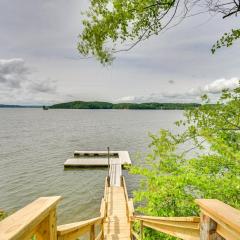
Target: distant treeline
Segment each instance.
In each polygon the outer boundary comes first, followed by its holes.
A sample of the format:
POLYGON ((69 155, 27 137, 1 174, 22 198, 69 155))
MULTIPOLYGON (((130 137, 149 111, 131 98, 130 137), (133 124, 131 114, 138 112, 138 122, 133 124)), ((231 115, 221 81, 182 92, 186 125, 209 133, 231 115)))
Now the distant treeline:
POLYGON ((194 103, 154 103, 156 102, 150 103, 119 103, 115 104, 107 102, 100 102, 96 101, 92 102, 76 101, 72 102, 71 102, 56 104, 51 106, 48 108, 57 109, 131 109, 148 110, 146 109, 153 110, 158 110, 162 109, 165 110, 169 110, 180 109, 178 110, 189 109, 194 108, 200 106, 200 104, 194 103))
POLYGON ((41 106, 33 105, 12 105, 0 104, 0 108, 41 108, 41 106))

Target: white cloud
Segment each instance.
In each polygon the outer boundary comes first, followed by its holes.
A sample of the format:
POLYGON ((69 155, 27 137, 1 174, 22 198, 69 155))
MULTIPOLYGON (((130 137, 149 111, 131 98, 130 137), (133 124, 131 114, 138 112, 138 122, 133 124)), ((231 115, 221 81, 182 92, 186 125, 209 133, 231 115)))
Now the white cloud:
POLYGON ((227 89, 233 90, 235 88, 239 86, 239 78, 234 77, 234 78, 229 79, 221 78, 223 79, 218 79, 207 85, 202 89, 203 92, 208 93, 217 94, 215 93, 220 93, 222 90, 227 89))
POLYGON ((126 96, 121 98, 120 98, 115 101, 117 102, 134 102, 138 99, 134 96, 126 96))
POLYGON ((235 77, 228 79, 223 78, 215 80, 212 82, 201 87, 201 86, 184 91, 169 91, 157 93, 153 93, 149 95, 145 96, 127 96, 117 99, 116 102, 135 102, 139 103, 144 102, 199 102, 200 100, 200 96, 204 94, 209 94, 211 99, 215 100, 216 98, 222 91, 223 90, 227 89, 232 90, 239 86, 239 78, 235 77))

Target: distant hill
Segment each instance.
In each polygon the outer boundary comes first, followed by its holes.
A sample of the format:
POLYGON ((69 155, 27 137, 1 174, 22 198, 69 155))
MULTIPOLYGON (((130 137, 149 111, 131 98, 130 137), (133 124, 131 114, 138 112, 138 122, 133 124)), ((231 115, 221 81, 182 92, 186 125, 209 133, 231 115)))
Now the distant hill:
POLYGON ((160 109, 167 110, 172 110, 176 109, 181 110, 194 108, 200 106, 200 104, 194 103, 158 103, 154 102, 150 103, 119 103, 115 104, 107 102, 101 102, 95 101, 91 102, 77 101, 72 101, 74 102, 69 102, 57 104, 55 104, 49 107, 49 108, 54 109, 126 109, 153 110, 162 110, 160 109))
POLYGON ((55 104, 49 107, 49 108, 60 109, 112 109, 114 104, 106 102, 101 102, 95 101, 91 102, 77 101, 72 101, 74 102, 69 102, 65 103, 55 104))

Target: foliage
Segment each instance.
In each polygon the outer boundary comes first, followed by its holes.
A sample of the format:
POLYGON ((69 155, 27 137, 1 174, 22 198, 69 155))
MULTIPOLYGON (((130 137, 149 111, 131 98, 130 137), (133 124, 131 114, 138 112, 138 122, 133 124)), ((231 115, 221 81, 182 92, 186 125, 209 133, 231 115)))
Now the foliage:
POLYGON ((155 110, 159 109, 168 110, 172 109, 172 110, 176 109, 180 109, 180 110, 184 109, 188 109, 192 108, 197 107, 200 105, 196 103, 139 103, 141 104, 133 103, 118 103, 120 104, 115 104, 113 105, 113 109, 131 109, 148 110, 146 109, 152 110, 150 109, 155 110))
MULTIPOLYGON (((142 179, 138 190, 134 192, 134 199, 138 206, 138 211, 146 215, 161 216, 191 216, 200 214, 197 205, 193 202, 197 198, 215 198, 220 200, 237 208, 240 208, 240 87, 231 92, 225 89, 216 105, 210 105, 207 96, 203 96, 203 104, 197 108, 185 111, 184 118, 176 123, 182 133, 175 134, 167 130, 162 129, 158 135, 151 135, 152 142, 150 146, 151 151, 146 158, 131 168, 131 173, 141 175, 142 179)), ((146 232, 146 239, 159 239, 159 234, 149 229, 146 232)), ((176 239, 160 233, 162 239, 176 239)))
POLYGON ((119 41, 123 42, 128 39, 133 40, 142 38, 143 34, 147 36, 156 33, 161 26, 161 22, 157 20, 160 14, 168 9, 174 4, 174 0, 162 0, 161 2, 157 2, 154 0, 147 0, 143 1, 139 0, 124 0, 126 1, 118 0, 91 0, 90 8, 86 14, 86 18, 83 22, 84 28, 79 41, 78 49, 83 55, 87 55, 91 54, 97 57, 102 63, 106 63, 112 60, 111 52, 115 50, 113 46, 106 46, 106 42, 110 40, 115 44, 119 41))
POLYGON ((232 29, 230 33, 226 33, 220 38, 221 39, 217 41, 216 44, 214 44, 211 50, 213 54, 214 54, 216 50, 222 47, 228 47, 232 46, 234 42, 240 38, 240 29, 232 29))
POLYGON ((7 213, 0 209, 0 221, 7 217, 7 213))
POLYGON ((112 103, 104 102, 91 102, 77 101, 73 101, 75 102, 71 102, 56 104, 51 106, 50 108, 59 109, 111 109, 113 104, 112 103))
MULTIPOLYGON (((194 1, 186 0, 115 0, 91 0, 89 9, 84 13, 83 28, 79 38, 78 49, 81 54, 85 56, 94 56, 103 64, 111 63, 113 59, 113 54, 119 51, 126 51, 131 49, 140 42, 145 40, 154 35, 156 35, 163 31, 173 27, 182 22, 185 18, 207 12, 211 13, 212 12, 221 14, 224 18, 236 15, 240 10, 240 2, 238 1, 231 0, 227 3, 223 0, 198 0, 194 1), (122 49, 117 49, 117 45, 123 45, 123 43, 127 43, 127 47, 122 49)), ((230 44, 229 39, 237 36, 233 33, 227 38, 224 36, 230 44)), ((217 43, 215 46, 222 46, 217 43)), ((218 48, 213 47, 214 51, 218 48)))
POLYGON ((76 102, 71 102, 52 105, 50 108, 72 109, 136 109, 143 110, 147 109, 151 110, 164 109, 189 109, 200 106, 196 103, 139 103, 141 104, 133 103, 122 103, 114 104, 106 102, 92 102, 74 101, 76 102))

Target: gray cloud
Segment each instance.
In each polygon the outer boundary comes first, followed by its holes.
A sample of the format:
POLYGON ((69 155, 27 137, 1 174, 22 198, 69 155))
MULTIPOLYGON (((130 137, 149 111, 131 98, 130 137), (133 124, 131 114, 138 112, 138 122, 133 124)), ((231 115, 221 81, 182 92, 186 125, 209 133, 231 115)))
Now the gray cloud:
POLYGON ((23 81, 25 81, 26 78, 29 72, 25 65, 24 60, 19 58, 16 58, 12 59, 0 59, 0 84, 1 84, 6 87, 13 88, 20 88, 23 81))
MULTIPOLYGON (((95 100, 112 101, 126 95, 125 101, 198 101, 198 96, 203 92, 203 88, 210 84, 213 79, 218 79, 224 76, 227 80, 234 76, 240 76, 240 49, 238 45, 225 49, 220 49, 216 54, 211 55, 210 48, 223 34, 231 29, 239 26, 239 18, 231 17, 223 21, 218 15, 206 23, 210 15, 206 14, 188 18, 180 25, 158 36, 153 37, 137 46, 132 51, 118 53, 116 60, 111 68, 103 68, 93 58, 82 60, 76 49, 77 37, 82 29, 81 22, 82 17, 81 13, 89 4, 89 0, 69 0, 66 5, 66 0, 25 0, 23 5, 20 0, 0 0, 0 34, 1 58, 8 59, 12 61, 11 71, 6 66, 0 70, 0 102, 23 103, 42 103, 46 104, 59 101, 78 100, 95 100), (13 60, 16 56, 20 55, 21 59, 13 60), (14 66, 18 65, 18 70, 14 70, 14 66), (174 84, 167 80, 174 79, 174 84)), ((217 91, 215 87, 210 86, 204 90, 210 92, 217 91)))
POLYGON ((57 94, 57 88, 55 82, 47 79, 36 78, 33 73, 30 67, 26 65, 25 61, 20 58, 14 58, 12 59, 0 59, 0 102, 2 103, 11 101, 20 102, 25 102, 27 101, 32 102, 36 102, 36 99, 40 100, 41 98, 44 99, 44 98, 48 100, 55 97, 57 94))
POLYGON ((44 81, 35 81, 30 83, 28 87, 31 90, 35 92, 48 93, 55 93, 57 88, 55 82, 47 80, 42 80, 44 81))

